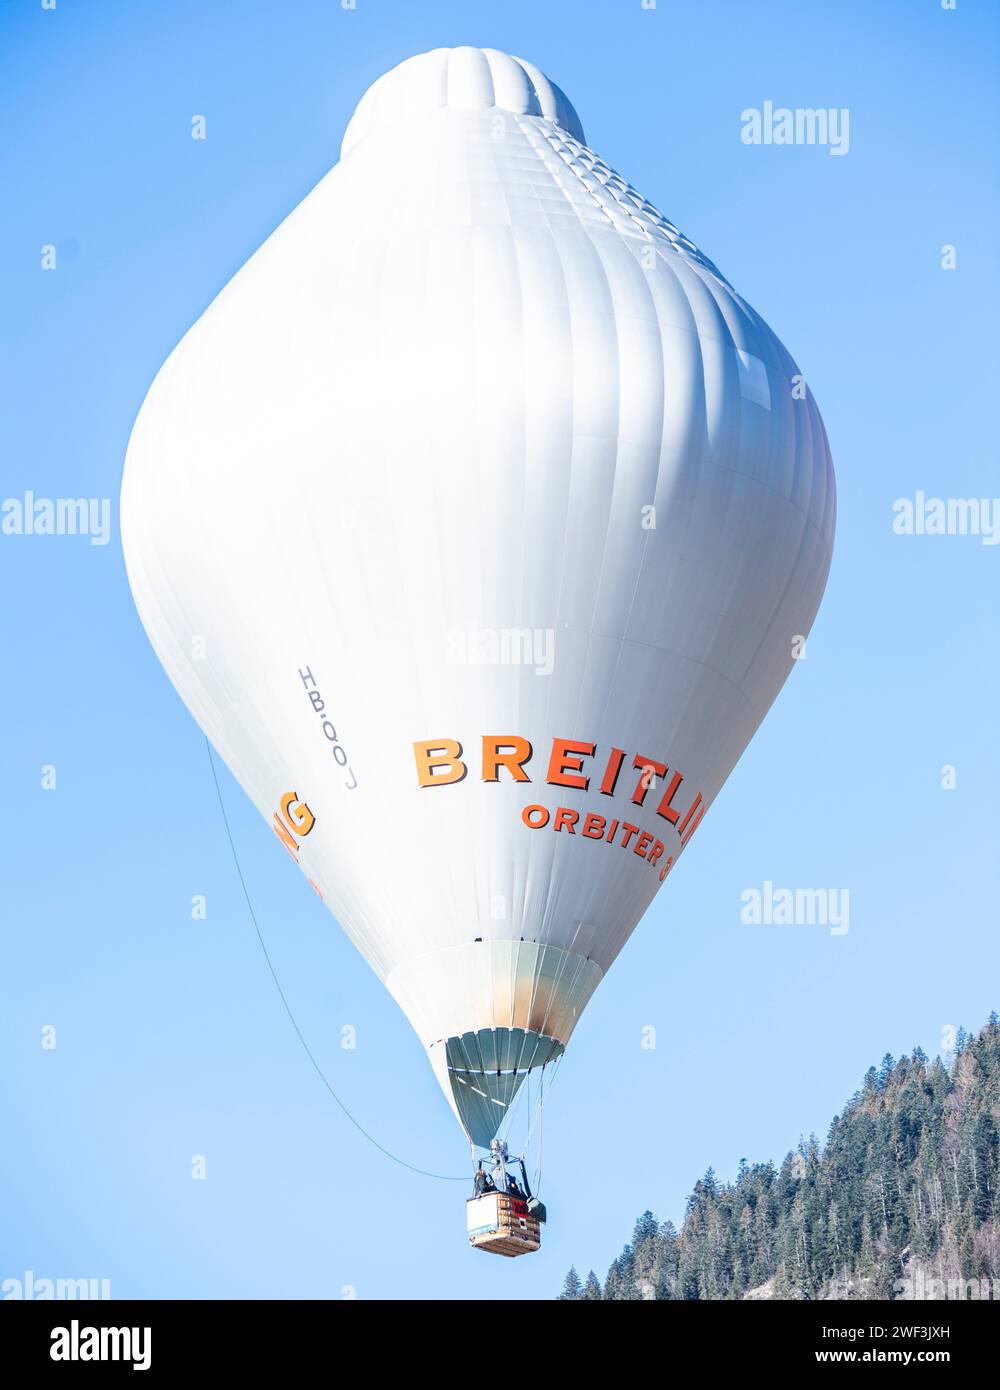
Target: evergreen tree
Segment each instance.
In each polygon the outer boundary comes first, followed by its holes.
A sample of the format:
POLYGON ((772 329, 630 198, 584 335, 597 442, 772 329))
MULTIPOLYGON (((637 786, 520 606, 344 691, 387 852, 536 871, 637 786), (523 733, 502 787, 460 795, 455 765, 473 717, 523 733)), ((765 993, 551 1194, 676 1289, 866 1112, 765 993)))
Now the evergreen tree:
POLYGON ((559 1295, 559 1299, 565 1301, 572 1301, 579 1300, 581 1296, 581 1285, 575 1267, 571 1267, 565 1278, 562 1294, 559 1295))
POLYGON ((635 1226, 632 1239, 633 1248, 637 1248, 647 1241, 656 1239, 659 1233, 659 1225, 652 1212, 647 1210, 638 1219, 635 1226))
POLYGON ((615 1259, 609 1269, 603 1291, 603 1298, 607 1301, 617 1301, 620 1296, 619 1291, 621 1283, 619 1260, 615 1259))
POLYGON ((878 1089, 884 1091, 892 1075, 895 1064, 894 1059, 890 1053, 886 1053, 883 1058, 878 1074, 878 1089))

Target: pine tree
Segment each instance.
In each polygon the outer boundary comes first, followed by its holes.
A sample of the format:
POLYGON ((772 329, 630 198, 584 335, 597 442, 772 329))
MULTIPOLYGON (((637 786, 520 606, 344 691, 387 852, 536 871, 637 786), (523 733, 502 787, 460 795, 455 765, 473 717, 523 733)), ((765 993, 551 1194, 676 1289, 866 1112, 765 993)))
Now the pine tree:
POLYGON ((565 1278, 563 1290, 558 1299, 564 1301, 575 1301, 580 1299, 581 1295, 581 1285, 575 1267, 571 1267, 565 1278))
POLYGON ((588 1274, 581 1297, 585 1301, 600 1301, 602 1297, 601 1287, 596 1275, 592 1269, 588 1274))
POLYGON ((862 1285, 862 1297, 867 1299, 875 1296, 872 1287, 875 1270, 875 1253, 868 1214, 866 1211, 862 1217, 861 1230, 861 1242, 858 1263, 858 1271, 862 1285))
POLYGON ((632 1247, 637 1248, 647 1241, 656 1239, 659 1232, 659 1224, 651 1211, 647 1210, 637 1219, 632 1238, 632 1247))

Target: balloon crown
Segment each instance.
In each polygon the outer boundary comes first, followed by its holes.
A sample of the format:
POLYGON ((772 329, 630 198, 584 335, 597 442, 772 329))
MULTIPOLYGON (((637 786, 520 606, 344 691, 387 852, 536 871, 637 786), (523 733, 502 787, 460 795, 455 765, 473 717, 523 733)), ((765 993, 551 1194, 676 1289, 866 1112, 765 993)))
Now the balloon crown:
POLYGON ((436 49, 410 58, 379 77, 366 91, 349 122, 341 148, 342 159, 372 131, 401 124, 444 107, 471 110, 493 109, 542 119, 554 123, 582 144, 587 144, 581 123, 569 99, 534 64, 493 49, 460 47, 436 49))

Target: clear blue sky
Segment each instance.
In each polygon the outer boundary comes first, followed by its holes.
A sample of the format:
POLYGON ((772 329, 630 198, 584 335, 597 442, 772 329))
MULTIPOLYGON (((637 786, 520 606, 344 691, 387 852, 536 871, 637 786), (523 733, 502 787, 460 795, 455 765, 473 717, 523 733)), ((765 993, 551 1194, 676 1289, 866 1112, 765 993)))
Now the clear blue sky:
MULTIPOLYGON (((570 1262, 604 1271, 644 1207, 679 1221, 687 1192, 709 1165, 731 1178, 740 1159, 779 1158, 805 1134, 819 1133, 885 1050, 938 1052, 944 1026, 980 1024, 1000 1001, 997 848, 998 548, 971 537, 897 537, 890 522, 896 497, 996 497, 998 15, 971 0, 946 13, 937 0, 794 0, 580 3, 361 0, 355 13, 330 0, 107 0, 7 1, 0 7, 5 214, 0 231, 2 496, 112 497, 113 540, 0 536, 3 611, 0 1025, 0 1276, 109 1277, 117 1296, 383 1296, 553 1296, 570 1262), (351 110, 372 79, 413 52, 461 42, 500 48, 537 62, 576 104, 592 147, 687 233, 773 326, 805 370, 827 422, 840 486, 834 570, 806 657, 576 1032, 546 1113, 544 1193, 551 1215, 541 1255, 504 1262, 465 1249, 463 1187, 416 1177, 389 1163, 350 1128, 312 1072, 267 975, 230 858, 202 738, 153 657, 131 603, 117 531, 117 495, 129 427, 165 354, 250 253, 333 164, 351 110), (743 145, 739 113, 768 99, 779 105, 850 108, 851 152, 743 145), (742 925, 739 894, 763 884, 850 889, 850 932, 742 925), (190 140, 192 115, 207 116, 208 141, 190 140), (943 243, 957 247, 957 270, 939 268, 943 243), (58 246, 58 269, 39 268, 46 243, 58 246), (207 896, 207 920, 191 920, 193 894, 207 896), (207 1180, 191 1180, 193 1154, 206 1155, 207 1180), (957 767, 957 789, 941 790, 942 765, 957 767), (640 1048, 642 1026, 657 1027, 656 1051, 640 1048), (58 1029, 54 1052, 39 1046, 44 1025, 58 1029)), ((343 1099, 382 1142, 442 1173, 463 1173, 467 1154, 414 1034, 225 771, 221 781, 260 923, 301 1028, 343 1099), (339 1048, 342 1025, 358 1028, 357 1051, 339 1048)))

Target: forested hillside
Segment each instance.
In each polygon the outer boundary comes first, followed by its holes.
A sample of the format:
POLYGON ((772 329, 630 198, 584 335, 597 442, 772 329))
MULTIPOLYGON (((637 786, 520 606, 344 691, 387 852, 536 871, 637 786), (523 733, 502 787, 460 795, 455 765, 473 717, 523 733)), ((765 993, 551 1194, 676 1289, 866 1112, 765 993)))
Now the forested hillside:
POLYGON ((960 1030, 950 1062, 929 1061, 920 1048, 896 1061, 888 1054, 833 1121, 825 1145, 810 1137, 780 1163, 741 1164, 734 1183, 721 1183, 711 1169, 694 1185, 680 1231, 645 1211, 602 1284, 592 1271, 584 1281, 571 1269, 560 1298, 572 1300, 706 1300, 760 1298, 782 1299, 991 1296, 1000 1301, 1000 1240, 997 1193, 1000 1182, 1000 1024, 995 1013, 977 1037, 960 1030))

